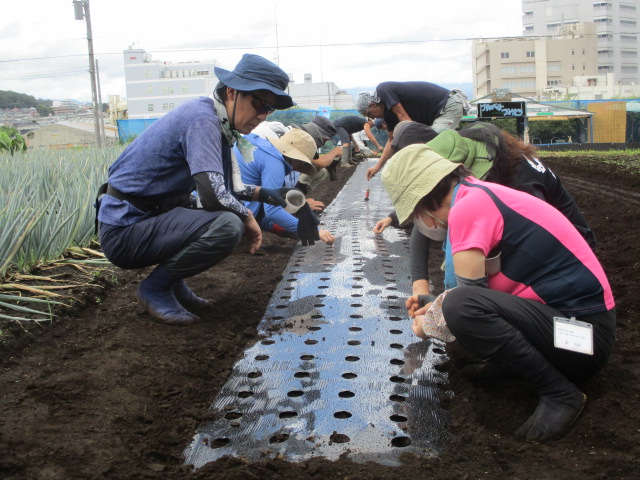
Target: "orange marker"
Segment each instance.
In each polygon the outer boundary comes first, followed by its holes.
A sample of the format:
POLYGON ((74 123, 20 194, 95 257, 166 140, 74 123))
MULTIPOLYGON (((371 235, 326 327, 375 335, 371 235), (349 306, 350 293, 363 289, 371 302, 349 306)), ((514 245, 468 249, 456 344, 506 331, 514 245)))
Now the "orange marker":
POLYGON ((369 201, 369 189, 366 189, 364 201, 369 201))

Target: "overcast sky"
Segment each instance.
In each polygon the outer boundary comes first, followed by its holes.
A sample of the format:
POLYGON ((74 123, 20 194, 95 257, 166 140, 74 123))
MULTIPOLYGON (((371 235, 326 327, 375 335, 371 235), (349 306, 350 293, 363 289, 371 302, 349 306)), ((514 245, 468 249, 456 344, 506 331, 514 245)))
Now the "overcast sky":
MULTIPOLYGON (((314 81, 331 81, 343 89, 371 89, 384 80, 423 80, 446 85, 472 83, 470 38, 516 36, 522 35, 521 4, 520 0, 428 0, 370 1, 239 0, 231 1, 201 0, 181 0, 166 2, 155 0, 90 0, 90 10, 94 50, 98 65, 102 100, 107 103, 109 95, 126 96, 122 51, 131 46, 142 48, 159 61, 203 61, 215 59, 222 68, 232 69, 244 53, 259 54, 276 62, 299 83, 306 73, 311 73, 314 81)), ((0 90, 11 90, 40 98, 91 101, 86 22, 75 20, 72 0, 31 0, 13 4, 0 18, 0 90)))

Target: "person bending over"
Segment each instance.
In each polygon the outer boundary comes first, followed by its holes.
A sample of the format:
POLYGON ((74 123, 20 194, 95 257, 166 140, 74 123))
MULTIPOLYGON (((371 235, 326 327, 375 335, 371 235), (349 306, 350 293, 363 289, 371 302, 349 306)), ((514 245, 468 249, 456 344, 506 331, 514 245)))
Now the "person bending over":
MULTIPOLYGON (((566 217, 554 207, 534 196, 500 185, 475 179, 463 165, 450 162, 425 145, 410 145, 394 156, 382 173, 382 182, 395 208, 401 225, 413 220, 432 228, 440 226, 448 229, 451 261, 458 286, 446 291, 442 304, 442 315, 448 329, 464 348, 485 361, 471 367, 474 377, 487 379, 515 375, 532 384, 538 392, 539 402, 533 414, 517 429, 516 434, 530 441, 540 442, 561 437, 569 430, 584 408, 587 398, 574 383, 592 376, 604 365, 613 351, 616 325, 615 303, 607 277, 590 246, 566 217)), ((417 316, 412 327, 421 338, 427 335, 417 316)))

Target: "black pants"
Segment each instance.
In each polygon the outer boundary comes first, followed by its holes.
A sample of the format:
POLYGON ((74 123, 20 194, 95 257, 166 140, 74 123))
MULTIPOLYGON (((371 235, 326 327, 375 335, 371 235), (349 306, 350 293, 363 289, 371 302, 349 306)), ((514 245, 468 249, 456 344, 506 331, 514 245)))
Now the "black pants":
POLYGON ((567 317, 552 307, 544 304, 486 288, 461 286, 453 289, 446 296, 443 303, 443 314, 448 327, 463 347, 469 351, 484 359, 489 359, 511 340, 515 332, 519 331, 554 367, 572 381, 577 381, 590 377, 605 364, 614 348, 616 319, 614 310, 598 314, 577 318, 593 325, 594 355, 587 355, 554 347, 554 330, 553 317, 567 317))
POLYGON ((165 266, 169 272, 177 278, 187 278, 205 271, 229 255, 237 246, 244 231, 242 220, 231 212, 211 212, 199 209, 190 209, 178 207, 166 213, 146 218, 132 225, 122 227, 104 224, 100 224, 100 238, 102 249, 109 260, 116 266, 126 269, 135 269, 159 264, 165 266))

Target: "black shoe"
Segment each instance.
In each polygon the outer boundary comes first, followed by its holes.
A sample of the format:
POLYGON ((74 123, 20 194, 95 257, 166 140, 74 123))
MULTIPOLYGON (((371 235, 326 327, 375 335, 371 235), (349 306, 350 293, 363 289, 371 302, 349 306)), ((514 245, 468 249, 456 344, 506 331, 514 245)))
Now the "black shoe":
POLYGON ((357 163, 359 163, 363 162, 366 158, 362 152, 357 152, 352 155, 352 160, 357 163))
MULTIPOLYGON (((535 411, 516 432, 517 436, 524 437, 527 441, 540 442, 560 438, 569 430, 581 413, 586 403, 586 396, 570 381, 538 350, 518 331, 514 329, 510 339, 489 358, 489 363, 508 366, 509 370, 526 381, 530 382, 538 392, 539 402, 535 411)), ((482 357, 482 352, 474 352, 482 357)))
POLYGON ((560 438, 568 432, 580 415, 586 405, 587 399, 586 395, 575 388, 575 390, 565 392, 561 395, 545 396, 540 398, 539 404, 531 417, 516 431, 516 435, 532 442, 543 442, 560 438))

